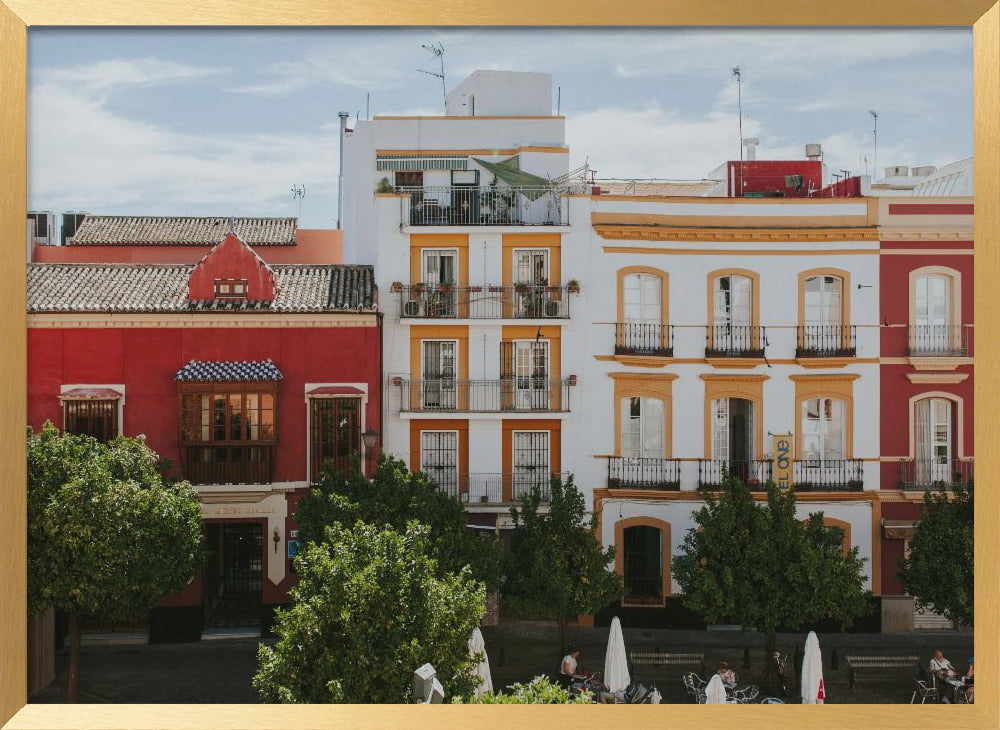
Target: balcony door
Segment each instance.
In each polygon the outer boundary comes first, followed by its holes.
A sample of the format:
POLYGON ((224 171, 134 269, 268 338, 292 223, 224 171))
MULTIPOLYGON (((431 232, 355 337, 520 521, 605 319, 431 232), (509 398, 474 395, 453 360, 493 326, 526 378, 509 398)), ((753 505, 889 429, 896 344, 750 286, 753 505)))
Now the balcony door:
POLYGON ((843 281, 840 277, 832 275, 821 275, 807 278, 804 285, 804 314, 802 347, 806 349, 825 351, 841 348, 843 317, 843 281))
POLYGON ((513 380, 513 406, 515 410, 547 410, 550 406, 550 390, 549 369, 550 355, 548 340, 519 340, 503 344, 509 347, 508 352, 503 353, 504 375, 510 375, 513 380))
POLYGON ((751 333, 752 319, 753 288, 751 278, 741 275, 727 275, 714 279, 713 349, 723 351, 752 349, 753 345, 751 333))
POLYGON ((548 431, 514 431, 513 436, 513 499, 518 500, 530 492, 533 487, 537 486, 546 494, 551 474, 549 449, 550 435, 548 431))
POLYGON ((361 457, 361 399, 357 397, 311 397, 310 402, 310 433, 311 479, 316 480, 324 469, 330 469, 345 474, 349 473, 353 465, 353 460, 361 457))
POLYGON ((457 298, 454 286, 457 281, 457 250, 425 250, 422 254, 422 270, 423 282, 428 288, 425 305, 427 317, 454 317, 456 313, 456 304, 457 298), (442 285, 451 285, 450 290, 445 292, 441 290, 442 285))
POLYGON ((514 250, 514 283, 532 286, 548 286, 549 268, 549 251, 545 249, 532 249, 528 250, 514 250))
POLYGON ((452 496, 458 497, 458 431, 421 431, 421 458, 420 462, 421 470, 436 483, 440 490, 452 496))
POLYGON ((943 275, 928 275, 917 278, 915 283, 914 316, 915 330, 912 337, 911 348, 923 352, 948 352, 954 348, 951 325, 951 278, 943 275))
POLYGON ((452 340, 440 341, 428 340, 422 342, 422 408, 434 410, 453 410, 457 407, 456 388, 456 357, 457 343, 452 340))
POLYGON ((621 400, 621 456, 630 459, 640 459, 649 458, 662 459, 664 454, 664 405, 662 400, 649 397, 628 397, 621 400))
POLYGON ((624 275, 623 282, 623 315, 624 319, 622 337, 623 341, 618 344, 634 352, 657 352, 662 346, 661 328, 662 324, 662 278, 656 275, 645 273, 624 275))
POLYGON ((711 458, 715 461, 723 463, 731 473, 743 479, 747 478, 750 460, 754 459, 755 449, 754 437, 755 431, 755 403, 746 399, 734 398, 718 398, 711 402, 712 425, 711 458))
POLYGON ((645 524, 626 528, 623 532, 624 544, 624 553, 623 560, 624 574, 625 602, 643 604, 641 603, 655 604, 662 601, 663 585, 663 535, 660 529, 645 524))
POLYGON ((952 482, 952 457, 953 449, 952 404, 949 400, 938 398, 930 398, 918 401, 915 405, 915 470, 918 483, 928 484, 940 481, 948 483, 952 482))

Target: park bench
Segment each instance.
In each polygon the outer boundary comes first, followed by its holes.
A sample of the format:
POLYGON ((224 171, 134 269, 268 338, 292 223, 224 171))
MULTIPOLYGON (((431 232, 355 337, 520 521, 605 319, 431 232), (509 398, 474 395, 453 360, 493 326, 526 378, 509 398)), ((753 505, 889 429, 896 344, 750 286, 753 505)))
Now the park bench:
POLYGON ((686 653, 647 651, 632 651, 629 656, 633 667, 646 666, 652 667, 671 666, 697 667, 704 674, 704 653, 686 653))
POLYGON ((863 674, 877 679, 894 678, 893 670, 906 670, 910 672, 919 668, 920 660, 918 656, 888 655, 879 655, 846 655, 846 663, 849 674, 849 686, 853 693, 857 676, 863 674))

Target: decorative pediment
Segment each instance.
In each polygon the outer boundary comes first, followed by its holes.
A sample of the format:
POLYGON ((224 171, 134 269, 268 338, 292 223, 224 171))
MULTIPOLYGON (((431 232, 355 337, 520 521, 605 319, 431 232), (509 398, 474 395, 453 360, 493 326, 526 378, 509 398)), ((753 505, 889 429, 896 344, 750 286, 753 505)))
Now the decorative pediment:
POLYGON ((270 302, 274 300, 276 291, 274 273, 264 260, 236 234, 231 232, 199 261, 190 272, 188 286, 190 302, 207 302, 219 300, 234 300, 252 302, 270 302))

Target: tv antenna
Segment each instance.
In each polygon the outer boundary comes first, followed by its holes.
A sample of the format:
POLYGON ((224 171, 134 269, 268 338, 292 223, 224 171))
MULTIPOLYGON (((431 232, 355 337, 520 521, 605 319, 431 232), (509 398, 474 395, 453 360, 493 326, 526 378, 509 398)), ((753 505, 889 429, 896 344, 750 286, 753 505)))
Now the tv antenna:
POLYGON ((744 184, 743 175, 743 161, 744 157, 743 146, 742 117, 742 74, 740 66, 736 66, 731 69, 732 76, 736 79, 738 90, 738 108, 739 126, 740 148, 740 188, 738 192, 738 197, 742 197, 744 184))
POLYGON ((293 200, 298 200, 298 216, 301 220, 302 208, 302 202, 306 194, 306 189, 304 183, 302 184, 292 184, 291 191, 293 200))
POLYGON ((869 110, 869 113, 873 119, 874 127, 873 131, 874 139, 873 169, 873 179, 877 174, 878 169, 877 164, 877 127, 878 113, 874 110, 869 110))
POLYGON ((434 58, 438 59, 440 63, 440 71, 438 72, 420 69, 418 71, 441 79, 442 87, 443 100, 446 100, 446 87, 444 63, 443 59, 445 50, 442 44, 438 43, 424 44, 421 47, 430 52, 434 58))

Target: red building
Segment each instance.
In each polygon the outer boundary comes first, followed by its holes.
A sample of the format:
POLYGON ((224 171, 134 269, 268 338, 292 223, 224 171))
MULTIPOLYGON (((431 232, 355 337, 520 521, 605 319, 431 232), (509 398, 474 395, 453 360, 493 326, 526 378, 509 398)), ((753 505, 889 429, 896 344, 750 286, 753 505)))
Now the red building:
POLYGON ((270 607, 283 603, 294 580, 290 556, 294 549, 295 508, 310 480, 325 464, 348 465, 352 458, 377 454, 381 396, 381 322, 372 267, 331 264, 269 264, 235 234, 229 234, 194 265, 167 263, 48 263, 28 265, 28 417, 36 430, 47 420, 67 430, 107 438, 117 434, 146 436, 149 445, 195 486, 202 504, 208 560, 203 570, 182 594, 167 598, 150 616, 150 640, 198 638, 204 626, 267 623, 270 607))
POLYGON ((919 517, 919 505, 927 488, 948 487, 973 478, 974 431, 973 324, 973 198, 906 196, 880 198, 880 297, 882 314, 880 384, 881 443, 882 593, 903 594, 898 578, 898 561, 904 557, 908 540, 919 517))

